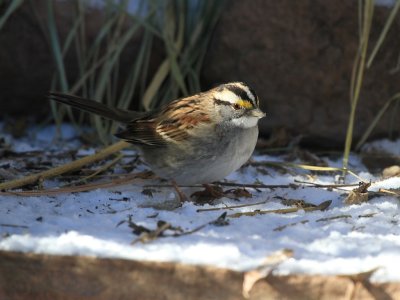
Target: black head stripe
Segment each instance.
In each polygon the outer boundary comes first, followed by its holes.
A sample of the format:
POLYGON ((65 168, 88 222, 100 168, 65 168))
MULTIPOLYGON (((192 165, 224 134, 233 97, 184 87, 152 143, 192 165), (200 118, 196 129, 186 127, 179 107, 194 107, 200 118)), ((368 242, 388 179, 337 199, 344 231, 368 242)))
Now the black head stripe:
POLYGON ((256 106, 259 106, 259 100, 257 94, 255 92, 252 88, 248 87, 250 92, 254 97, 255 98, 256 106))
MULTIPOLYGON (((250 98, 246 90, 241 87, 237 85, 229 85, 229 84, 225 86, 228 90, 239 96, 241 99, 246 100, 253 104, 253 106, 257 106, 257 104, 254 100, 250 98)), ((257 99, 257 97, 253 90, 249 88, 250 93, 252 93, 253 94, 255 99, 257 99)))
POLYGON ((214 101, 216 104, 230 106, 233 105, 228 101, 221 100, 214 97, 214 101))

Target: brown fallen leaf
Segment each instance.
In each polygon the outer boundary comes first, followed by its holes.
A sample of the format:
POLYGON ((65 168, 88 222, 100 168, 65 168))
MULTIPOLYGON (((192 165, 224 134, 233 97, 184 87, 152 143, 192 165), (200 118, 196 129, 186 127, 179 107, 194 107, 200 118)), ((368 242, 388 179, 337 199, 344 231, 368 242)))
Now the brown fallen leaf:
POLYGON ((242 198, 240 197, 248 198, 252 198, 252 194, 245 188, 238 188, 234 189, 230 189, 224 192, 225 196, 229 197, 229 198, 233 197, 234 198, 242 198))
POLYGON ((244 277, 242 288, 242 295, 246 298, 250 298, 250 292, 255 283, 261 279, 267 277, 275 267, 284 261, 293 256, 293 250, 289 249, 283 249, 273 253, 266 257, 264 261, 260 266, 255 269, 245 272, 244 277))
POLYGON ((348 205, 357 204, 363 203, 368 201, 368 189, 371 185, 371 182, 367 183, 363 182, 360 182, 358 187, 350 191, 348 195, 344 201, 344 203, 348 205))
POLYGON ((280 197, 275 197, 281 199, 281 203, 286 206, 294 206, 300 208, 305 208, 316 207, 317 205, 310 203, 306 202, 305 200, 299 199, 288 199, 280 197))
POLYGON ((200 203, 201 204, 205 203, 209 203, 217 199, 224 197, 224 193, 222 187, 221 187, 217 185, 204 184, 204 190, 195 192, 189 197, 194 198, 195 198, 196 203, 200 203))

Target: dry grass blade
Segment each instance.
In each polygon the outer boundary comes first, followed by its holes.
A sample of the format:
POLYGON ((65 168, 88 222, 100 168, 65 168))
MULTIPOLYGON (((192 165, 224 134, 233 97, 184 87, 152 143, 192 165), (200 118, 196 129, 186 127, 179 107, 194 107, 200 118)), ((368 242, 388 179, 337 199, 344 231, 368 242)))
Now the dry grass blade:
POLYGON ((8 192, 0 192, 0 195, 8 195, 29 197, 34 196, 34 197, 39 196, 50 196, 68 193, 86 192, 91 190, 100 189, 113 188, 117 186, 129 184, 138 179, 142 179, 148 172, 139 172, 141 173, 131 174, 121 178, 115 179, 109 182, 96 182, 77 186, 57 188, 45 190, 35 190, 15 192, 10 191, 8 192))
POLYGON ((249 165, 254 166, 274 166, 283 167, 281 166, 288 167, 297 168, 312 171, 323 172, 342 171, 345 169, 341 168, 333 167, 317 166, 309 165, 292 163, 286 162, 272 162, 267 161, 263 162, 250 162, 249 165))
POLYGON ((382 189, 383 188, 379 189, 380 194, 381 193, 385 193, 390 195, 394 195, 395 196, 400 197, 400 190, 392 190, 382 189))
POLYGON ((12 189, 21 187, 29 184, 33 184, 38 182, 38 181, 53 177, 69 172, 76 170, 80 168, 84 165, 86 165, 102 159, 123 149, 131 145, 125 141, 121 141, 103 149, 97 153, 57 167, 39 173, 26 176, 22 178, 17 179, 5 182, 0 184, 0 191, 12 189))
POLYGON ((299 187, 294 184, 287 184, 275 185, 257 184, 246 184, 226 182, 216 182, 217 185, 230 187, 234 187, 253 188, 257 189, 262 188, 272 188, 270 189, 279 188, 294 188, 299 187))
POLYGON ((216 211, 219 210, 228 210, 238 208, 254 206, 265 204, 270 200, 266 200, 264 201, 263 201, 255 203, 238 205, 221 207, 207 208, 201 209, 197 209, 196 212, 216 211))
POLYGON ((78 183, 84 182, 106 171, 116 164, 117 162, 123 158, 123 154, 120 154, 116 157, 110 162, 104 165, 97 170, 95 171, 91 174, 82 178, 72 182, 68 184, 63 186, 64 187, 75 185, 78 183))
POLYGON ((305 181, 295 180, 296 183, 306 184, 314 187, 327 188, 337 188, 352 187, 359 186, 358 182, 357 184, 320 184, 312 182, 305 181))
POLYGON ((258 215, 274 213, 281 214, 293 213, 301 210, 306 212, 317 211, 325 210, 329 207, 332 202, 330 199, 319 204, 318 206, 314 207, 298 208, 300 207, 288 208, 284 209, 266 210, 259 210, 248 212, 241 212, 227 215, 227 217, 233 218, 237 218, 243 216, 254 216, 258 215))
MULTIPOLYGON (((59 42, 54 17, 52 1, 48 0, 49 20, 46 31, 57 66, 57 71, 53 81, 52 90, 59 90, 73 94, 77 93, 86 98, 91 98, 108 105, 125 109, 129 107, 137 109, 142 108, 149 110, 179 97, 200 91, 199 76, 204 57, 214 27, 222 10, 223 1, 200 1, 194 4, 189 1, 160 1, 138 0, 133 12, 129 1, 106 1, 103 10, 104 23, 100 27, 93 41, 86 34, 87 13, 91 6, 82 1, 73 0, 76 7, 75 20, 72 20, 71 29, 65 41, 59 42), (64 66, 65 54, 70 56, 73 51, 76 56, 76 68, 79 72, 79 77, 75 82, 71 82, 71 90, 66 79, 76 77, 68 75, 64 66), (154 51, 153 40, 160 40, 165 51, 165 56, 154 73, 149 73, 153 68, 151 62, 154 55, 159 55, 159 51, 154 51), (131 60, 126 67, 127 60, 121 58, 129 52, 131 60), (140 45, 139 48, 129 47, 133 44, 140 45), (132 100, 139 101, 132 106, 132 100), (60 44, 65 45, 60 52, 60 44), (123 68, 120 62, 124 62, 123 68)), ((110 143, 110 133, 116 130, 116 123, 91 115, 91 124, 96 130, 101 141, 106 144, 110 143)), ((81 112, 78 117, 68 108, 52 104, 52 110, 56 123, 60 125, 66 112, 69 119, 75 124, 81 124, 85 117, 81 112)))

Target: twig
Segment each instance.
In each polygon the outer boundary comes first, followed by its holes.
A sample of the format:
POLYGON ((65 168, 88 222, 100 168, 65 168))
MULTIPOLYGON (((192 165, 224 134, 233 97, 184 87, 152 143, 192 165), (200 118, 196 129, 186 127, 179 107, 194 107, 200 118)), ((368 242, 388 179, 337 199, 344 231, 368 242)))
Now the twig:
POLYGON ((141 178, 143 174, 148 172, 139 172, 141 173, 130 174, 121 178, 116 179, 110 182, 92 183, 78 186, 59 188, 44 190, 35 190, 15 192, 11 191, 7 192, 0 192, 0 195, 5 195, 28 196, 40 196, 44 195, 48 196, 66 193, 82 192, 102 188, 108 188, 126 184, 136 179, 141 178))
MULTIPOLYGON (((295 184, 273 185, 257 184, 243 184, 239 183, 223 182, 215 182, 216 185, 231 187, 235 187, 254 188, 254 189, 261 188, 286 188, 299 187, 295 184)), ((145 185, 144 187, 146 188, 159 187, 173 187, 173 185, 169 184, 153 184, 149 185, 145 185)), ((201 185, 179 185, 179 187, 198 188, 204 187, 201 185)))
POLYGON ((6 227, 21 228, 28 229, 29 227, 25 225, 21 225, 9 224, 0 224, 0 226, 6 227))
POLYGON ((143 226, 138 225, 131 220, 131 215, 127 221, 120 222, 117 226, 121 225, 123 223, 127 222, 129 227, 133 229, 133 234, 140 234, 140 236, 131 242, 132 245, 140 242, 145 243, 163 237, 180 237, 186 235, 192 234, 204 228, 209 225, 221 226, 225 226, 229 224, 229 220, 226 220, 227 213, 225 212, 217 218, 211 221, 196 227, 192 230, 184 231, 179 227, 173 227, 170 223, 162 221, 158 221, 157 228, 153 230, 151 230, 143 226), (174 232, 170 234, 165 234, 168 230, 174 232))
POLYGON ((302 169, 312 171, 330 172, 335 171, 343 171, 343 168, 332 167, 316 166, 311 165, 299 164, 287 162, 276 162, 263 161, 259 162, 250 162, 249 165, 256 166, 270 166, 289 167, 302 169))
POLYGON ((311 207, 301 208, 297 207, 284 209, 266 210, 258 210, 250 212, 241 212, 228 215, 227 216, 227 217, 236 218, 243 216, 252 216, 271 213, 284 214, 296 212, 302 210, 303 210, 307 212, 319 210, 324 210, 328 208, 332 202, 332 200, 328 200, 323 202, 317 206, 315 207, 311 207))
POLYGON ((341 219, 346 218, 344 219, 351 218, 353 217, 350 215, 339 215, 335 216, 329 217, 317 219, 316 222, 330 221, 331 220, 341 219))
POLYGON ((264 200, 266 201, 257 202, 257 203, 246 204, 230 206, 221 207, 207 208, 201 209, 197 209, 196 212, 214 211, 219 210, 231 209, 238 208, 253 206, 264 204, 268 202, 268 200, 264 200))
POLYGON ((380 193, 393 195, 396 196, 400 196, 400 191, 387 190, 387 189, 380 188, 378 192, 380 193))
POLYGON ((217 185, 232 187, 239 187, 256 188, 254 189, 261 188, 287 188, 298 187, 297 185, 293 184, 287 184, 275 185, 257 184, 246 184, 226 182, 216 182, 217 185))
POLYGON ((295 225, 301 224, 305 224, 309 222, 309 220, 302 220, 302 221, 290 223, 285 225, 279 226, 273 229, 273 231, 281 231, 288 227, 297 226, 295 225))
POLYGON ((294 180, 297 183, 299 183, 311 185, 315 187, 329 188, 333 188, 350 187, 359 186, 359 183, 353 184, 320 184, 306 181, 294 180))
POLYGON ((119 160, 123 158, 125 156, 122 154, 120 154, 110 162, 102 166, 91 174, 89 175, 72 182, 69 183, 61 187, 61 188, 73 185, 75 185, 78 183, 86 181, 91 178, 92 178, 101 173, 104 172, 116 164, 119 160))
POLYGON ((22 178, 17 179, 5 182, 0 184, 0 191, 5 190, 12 189, 35 183, 42 180, 76 170, 80 168, 84 165, 86 165, 102 159, 129 146, 130 144, 124 141, 120 141, 99 151, 99 152, 89 156, 87 156, 77 160, 39 173, 26 176, 22 178))

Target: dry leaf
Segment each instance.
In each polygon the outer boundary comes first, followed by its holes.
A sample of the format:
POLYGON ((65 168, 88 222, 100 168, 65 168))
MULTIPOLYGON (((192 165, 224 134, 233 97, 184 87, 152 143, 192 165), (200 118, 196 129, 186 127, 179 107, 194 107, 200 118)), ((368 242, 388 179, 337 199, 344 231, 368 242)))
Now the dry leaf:
POLYGON ((316 205, 315 204, 309 203, 301 199, 286 199, 284 198, 278 197, 281 198, 281 203, 286 206, 294 206, 300 208, 305 208, 316 207, 316 205))
POLYGON ((350 191, 348 195, 344 201, 344 203, 350 205, 354 204, 358 204, 369 201, 368 200, 368 189, 371 185, 371 183, 359 182, 359 187, 354 189, 350 191))
POLYGON ((193 197, 197 203, 209 203, 217 199, 224 197, 225 195, 222 188, 219 186, 206 184, 202 186, 204 186, 204 190, 195 192, 189 197, 193 197))
POLYGON ((284 261, 293 256, 293 250, 289 249, 282 249, 284 250, 277 251, 268 256, 264 261, 261 266, 257 267, 256 269, 245 272, 244 277, 242 289, 242 293, 245 298, 250 298, 250 292, 255 283, 262 278, 266 278, 275 267, 284 261))
POLYGON ((231 195, 229 194, 232 194, 233 198, 242 198, 240 197, 248 198, 252 198, 252 194, 245 188, 238 188, 234 189, 230 189, 224 192, 224 193, 227 197, 231 198, 231 195))

